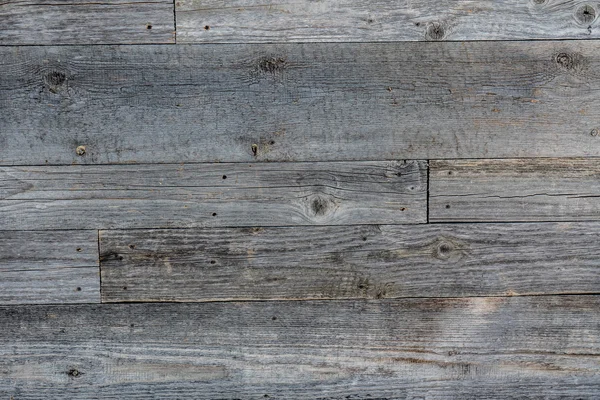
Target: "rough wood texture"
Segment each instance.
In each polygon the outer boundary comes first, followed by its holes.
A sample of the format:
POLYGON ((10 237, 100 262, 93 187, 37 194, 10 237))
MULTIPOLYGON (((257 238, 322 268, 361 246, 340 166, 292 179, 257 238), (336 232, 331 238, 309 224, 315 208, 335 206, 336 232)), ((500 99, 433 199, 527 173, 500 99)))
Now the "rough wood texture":
POLYGON ((73 229, 232 226, 331 225, 397 223, 426 223, 427 193, 427 163, 423 161, 390 161, 383 162, 275 163, 118 165, 106 166, 0 167, 0 215, 4 229, 73 229))
POLYGON ((0 304, 65 303, 98 303, 100 299, 100 289, 98 259, 98 237, 96 231, 67 231, 45 232, 21 231, 17 232, 0 231, 0 304))
POLYGON ((600 42, 591 41, 530 42, 410 43, 246 45, 6 47, 0 49, 0 139, 0 165, 93 163, 235 161, 277 160, 296 161, 506 157, 600 156, 599 136, 591 134, 600 122, 600 42))
POLYGON ((443 225, 274 228, 100 231, 100 240, 103 301, 197 301, 274 299, 440 297, 531 294, 600 293, 600 276, 597 271, 600 252, 595 239, 600 229, 599 223, 538 223, 534 224, 457 224, 443 225))
POLYGON ((596 16, 600 11, 599 4, 581 1, 545 0, 505 0, 483 1, 447 0, 414 0, 408 1, 366 0, 298 0, 283 2, 275 0, 176 0, 178 42, 275 42, 279 41, 320 42, 345 42, 445 40, 466 40, 599 38, 600 33, 596 16))
POLYGON ((431 221, 554 221, 581 220, 600 220, 600 159, 505 159, 503 160, 464 160, 432 161, 431 166, 430 181, 429 216, 431 221))
POLYGON ((596 296, 535 297, 359 301, 101 305, 69 306, 0 307, 0 392, 19 400, 81 398, 121 399, 125 398, 196 399, 317 399, 509 399, 536 398, 594 398, 600 390, 600 334, 600 299, 596 296))
POLYGON ((175 43, 173 7, 173 2, 168 0, 109 0, 95 1, 73 0, 8 0, 0 3, 0 45, 62 44, 163 43, 175 43))

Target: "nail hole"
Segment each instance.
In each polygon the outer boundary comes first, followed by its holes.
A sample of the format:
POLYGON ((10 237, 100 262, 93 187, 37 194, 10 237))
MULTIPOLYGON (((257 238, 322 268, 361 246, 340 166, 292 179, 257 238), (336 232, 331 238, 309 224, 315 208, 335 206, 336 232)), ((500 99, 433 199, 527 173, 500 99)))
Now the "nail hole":
POLYGON ((216 261, 215 260, 211 260, 210 263, 211 264, 216 264, 216 261))
POLYGON ((277 318, 278 317, 274 316, 272 318, 273 321, 277 320, 277 318))
POLYGON ((81 252, 83 250, 79 247, 77 248, 76 249, 77 252, 81 252))
POLYGON ((76 149, 76 154, 80 156, 82 156, 86 154, 86 147, 84 146, 78 146, 76 149))
POLYGON ((217 216, 217 213, 212 213, 213 218, 215 216, 217 216))
POLYGON ((146 29, 150 30, 151 28, 152 30, 152 25, 151 24, 147 24, 146 27, 146 29))
POLYGON ((127 290, 127 286, 125 286, 124 285, 123 290, 127 290))
POLYGON ((130 244, 128 247, 131 249, 135 249, 135 245, 134 244, 130 244))
POLYGON ((205 25, 204 28, 204 30, 208 30, 206 31, 210 30, 210 26, 209 25, 205 25))
POLYGON ((272 140, 268 143, 271 145, 274 145, 275 143, 276 142, 272 140))
POLYGON ((76 369, 70 369, 67 373, 68 376, 76 378, 81 376, 83 374, 76 369))
POLYGON ((452 175, 454 173, 452 171, 448 171, 448 175, 452 175))
POLYGON ((448 204, 444 207, 447 209, 451 208, 452 207, 448 204))
POLYGON ((81 287, 77 287, 76 290, 77 291, 81 291, 82 290, 81 287))
POLYGON ((364 241, 367 241, 367 237, 362 237, 363 242, 364 241))
POLYGON ((228 176, 224 175, 223 174, 222 179, 227 179, 227 177, 228 176))
POLYGON ((130 325, 131 328, 135 327, 135 326, 132 322, 130 325))

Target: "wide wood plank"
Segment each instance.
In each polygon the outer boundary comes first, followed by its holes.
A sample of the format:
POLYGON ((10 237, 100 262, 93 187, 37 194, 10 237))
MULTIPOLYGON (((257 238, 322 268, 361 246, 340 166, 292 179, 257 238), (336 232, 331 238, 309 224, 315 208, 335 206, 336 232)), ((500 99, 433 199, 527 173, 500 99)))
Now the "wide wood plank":
POLYGON ((68 306, 0 307, 0 393, 20 399, 96 398, 100 392, 103 399, 153 398, 170 399, 271 398, 282 399, 416 399, 508 399, 529 398, 532 393, 543 399, 574 398, 594 398, 600 390, 600 311, 600 299, 596 296, 534 297, 358 301, 100 305, 68 306))
POLYGON ((61 231, 47 232, 25 231, 0 231, 0 304, 87 303, 98 303, 100 299, 100 282, 98 262, 98 240, 97 231, 61 231))
POLYGON ((176 0, 178 42, 276 42, 286 41, 309 42, 367 42, 376 41, 467 40, 593 38, 599 38, 597 15, 600 11, 599 4, 579 0, 573 1, 551 0, 501 0, 489 1, 451 0, 414 0, 401 2, 384 0, 320 0, 297 0, 284 2, 275 0, 176 0))
POLYGON ((65 44, 89 44, 146 43, 175 43, 173 2, 169 0, 109 0, 95 1, 73 0, 23 0, 15 1, 10 0, 0 3, 0 45, 65 44))
POLYGON ((276 228, 100 231, 102 299, 107 302, 136 301, 204 301, 227 300, 388 298, 413 297, 436 297, 576 293, 600 293, 599 250, 595 240, 600 228, 599 223, 536 223, 532 224, 474 224, 276 228))
POLYGON ((0 167, 0 216, 4 229, 82 229, 229 226, 331 225, 398 223, 426 223, 427 203, 427 163, 423 161, 381 161, 374 162, 187 164, 114 165, 108 166, 0 167))
POLYGON ((569 159, 513 159, 491 160, 458 160, 432 161, 430 179, 429 217, 432 222, 451 221, 543 221, 600 220, 600 159, 569 159))
POLYGON ((260 45, 117 46, 0 47, 0 141, 0 165, 146 162, 363 160, 494 157, 600 156, 599 135, 592 134, 600 122, 600 41, 555 41, 539 42, 349 43, 260 45))

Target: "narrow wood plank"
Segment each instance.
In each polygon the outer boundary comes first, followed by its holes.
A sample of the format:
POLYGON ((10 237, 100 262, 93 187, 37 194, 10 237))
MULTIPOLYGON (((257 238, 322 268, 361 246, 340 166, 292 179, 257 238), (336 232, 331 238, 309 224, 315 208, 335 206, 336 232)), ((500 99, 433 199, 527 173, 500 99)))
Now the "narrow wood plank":
POLYGON ((274 0, 176 0, 178 42, 279 42, 286 41, 309 42, 350 42, 448 40, 550 39, 575 38, 586 39, 600 37, 597 18, 599 4, 582 1, 542 0, 502 0, 482 2, 459 0, 413 0, 406 2, 392 2, 385 0, 324 0, 320 1, 300 0, 285 2, 274 0))
POLYGON ((0 2, 0 45, 65 44, 89 44, 146 43, 175 43, 173 2, 169 0, 105 0, 97 2, 80 0, 26 0, 12 1, 0 2))
POLYGON ((600 177, 600 159, 504 159, 502 160, 461 160, 433 161, 431 165, 430 184, 430 221, 438 222, 447 221, 551 221, 600 220, 600 187, 597 182, 600 177))
POLYGON ((35 304, 58 303, 98 303, 100 299, 100 282, 98 262, 98 235, 96 231, 59 231, 49 232, 27 231, 0 231, 0 304, 35 304))
POLYGON ((396 223, 426 223, 427 193, 427 163, 423 161, 372 162, 272 163, 115 165, 107 166, 0 167, 0 215, 4 229, 81 229, 231 226, 334 225, 396 223))
POLYGON ((596 296, 533 297, 359 301, 218 303, 192 304, 153 304, 11 307, 0 307, 0 393, 22 400, 38 399, 91 398, 102 392, 102 399, 156 398, 167 399, 273 398, 280 399, 417 399, 499 399, 527 398, 533 393, 543 399, 574 398, 594 398, 600 390, 600 333, 600 299, 596 296))
POLYGON ((458 297, 467 296, 600 293, 600 277, 597 270, 600 253, 595 238, 600 230, 600 223, 535 223, 531 224, 455 224, 443 225, 274 228, 100 231, 102 298, 105 302, 140 301, 204 301, 227 300, 391 298, 412 297, 458 297))
POLYGON ((480 42, 410 43, 246 45, 5 47, 0 49, 0 106, 5 110, 0 116, 0 164, 12 165, 88 163, 238 161, 295 161, 576 156, 600 156, 599 135, 592 136, 600 121, 600 41, 554 41, 550 42, 480 42))

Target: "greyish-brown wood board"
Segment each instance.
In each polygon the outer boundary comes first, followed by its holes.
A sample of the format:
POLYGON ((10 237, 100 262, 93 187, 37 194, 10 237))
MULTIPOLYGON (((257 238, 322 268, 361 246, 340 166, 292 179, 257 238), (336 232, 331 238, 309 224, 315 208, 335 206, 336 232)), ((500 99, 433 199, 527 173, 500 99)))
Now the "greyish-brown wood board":
POLYGON ((599 37, 597 14, 600 10, 598 2, 553 0, 504 0, 486 1, 452 0, 421 0, 399 1, 377 0, 296 0, 289 2, 273 0, 175 0, 177 23, 177 43, 192 42, 282 42, 286 41, 309 42, 368 42, 387 41, 537 39, 586 39, 599 37))
POLYGON ((283 400, 597 400, 600 396, 600 123, 600 3, 577 0, 431 1, 294 0, 290 2, 243 0, 7 0, 0 3, 0 400, 106 399, 283 400))
POLYGON ((515 159, 493 160, 447 160, 431 162, 429 202, 430 210, 429 215, 430 221, 543 221, 578 220, 600 220, 600 159, 563 159, 515 159))
POLYGON ((220 226, 342 225, 396 223, 425 223, 427 219, 427 166, 425 161, 370 162, 186 164, 121 165, 101 166, 0 167, 0 216, 4 222, 4 229, 65 229, 158 228, 220 226))
POLYGON ((123 304, 44 306, 0 306, 0 392, 16 399, 43 399, 86 398, 119 399, 127 398, 278 399, 443 399, 476 398, 480 399, 559 398, 594 398, 600 390, 599 372, 600 338, 597 333, 600 320, 598 296, 535 296, 517 297, 351 301, 236 302, 191 304, 123 304))
POLYGON ((453 224, 322 227, 120 230, 100 232, 100 262, 102 274, 102 299, 108 302, 139 301, 224 301, 228 300, 315 299, 431 297, 502 296, 583 293, 596 293, 600 284, 600 248, 595 241, 600 223, 533 223, 529 224, 453 224))
POLYGON ((175 30, 172 0, 111 0, 95 1, 73 0, 7 0, 0 3, 0 45, 65 44, 162 43, 175 43, 175 30))
POLYGON ((0 47, 0 103, 4 111, 0 118, 0 165, 91 164, 124 163, 376 160, 463 158, 600 156, 600 136, 594 134, 600 127, 600 42, 591 41, 495 42, 251 44, 150 46, 58 46, 0 47))

